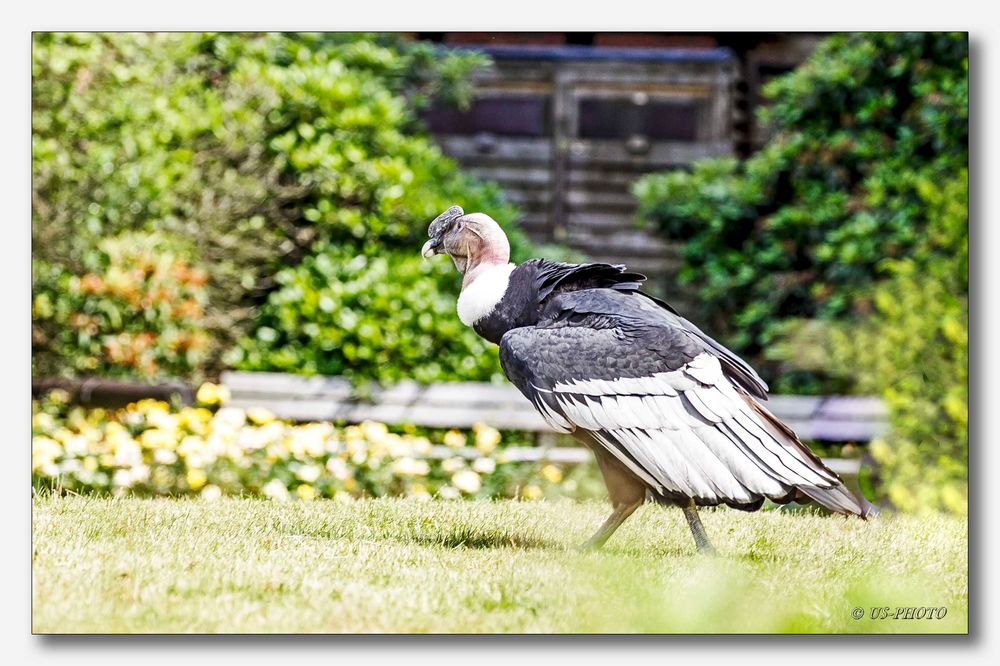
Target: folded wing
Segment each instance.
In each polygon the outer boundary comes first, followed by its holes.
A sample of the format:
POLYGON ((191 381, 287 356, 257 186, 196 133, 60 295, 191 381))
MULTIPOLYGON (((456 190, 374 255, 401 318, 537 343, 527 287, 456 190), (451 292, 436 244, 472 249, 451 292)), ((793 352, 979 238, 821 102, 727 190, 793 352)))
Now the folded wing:
POLYGON ((560 324, 510 330, 501 341, 501 359, 505 372, 554 429, 570 433, 582 428, 664 499, 694 498, 699 505, 725 504, 742 509, 758 509, 765 498, 780 502, 813 500, 839 513, 865 515, 871 506, 854 496, 833 473, 785 426, 766 410, 725 369, 726 359, 692 333, 656 322, 601 313, 575 313, 571 325, 560 324))

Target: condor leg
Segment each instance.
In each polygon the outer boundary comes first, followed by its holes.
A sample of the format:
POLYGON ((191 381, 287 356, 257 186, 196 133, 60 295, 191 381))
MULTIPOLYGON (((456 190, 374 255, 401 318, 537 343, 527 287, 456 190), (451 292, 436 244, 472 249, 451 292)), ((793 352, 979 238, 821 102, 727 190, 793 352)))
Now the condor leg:
POLYGON ((579 547, 582 550, 593 550, 600 549, 609 538, 628 517, 642 504, 642 500, 629 504, 615 504, 612 513, 593 536, 579 547))
POLYGON ((717 553, 709 540, 698 514, 697 507, 693 499, 690 499, 687 505, 681 507, 693 536, 699 553, 713 555, 717 553))
POLYGON ((591 538, 579 547, 583 549, 599 549, 628 517, 646 500, 646 486, 614 457, 603 449, 599 444, 588 442, 594 452, 613 507, 613 512, 591 538))

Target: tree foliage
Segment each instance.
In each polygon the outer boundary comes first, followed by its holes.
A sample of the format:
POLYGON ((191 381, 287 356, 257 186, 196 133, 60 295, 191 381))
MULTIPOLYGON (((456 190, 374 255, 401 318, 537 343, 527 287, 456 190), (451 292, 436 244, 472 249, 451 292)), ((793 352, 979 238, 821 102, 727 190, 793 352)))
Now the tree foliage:
POLYGON ((774 139, 748 160, 717 159, 696 164, 693 169, 649 176, 636 186, 645 221, 685 244, 683 278, 695 286, 705 318, 739 351, 756 359, 779 391, 857 391, 882 395, 890 408, 891 434, 872 443, 871 452, 879 463, 880 491, 894 506, 907 511, 945 510, 964 514, 967 508, 968 446, 968 44, 965 34, 840 34, 827 39, 803 66, 767 86, 771 104, 765 115, 774 139))
POLYGON ((35 371, 48 376, 70 373, 110 375, 126 373, 139 376, 186 375, 200 366, 209 351, 209 335, 206 331, 205 308, 208 300, 206 271, 194 268, 184 259, 185 252, 180 247, 169 247, 161 235, 127 232, 100 242, 88 256, 89 269, 80 276, 61 267, 38 259, 33 266, 35 285, 32 313, 33 325, 33 347, 46 350, 34 358, 35 371))
POLYGON ((881 466, 885 495, 894 506, 907 511, 943 510, 963 514, 968 510, 968 458, 969 426, 968 399, 968 173, 962 170, 940 183, 924 183, 919 190, 930 212, 930 222, 921 241, 906 258, 887 262, 884 268, 890 276, 872 289, 875 312, 859 321, 832 326, 829 364, 851 372, 859 390, 882 395, 891 410, 891 434, 872 443, 872 453, 881 466))
POLYGON ((778 388, 801 391, 827 390, 841 387, 829 373, 795 373, 794 364, 770 364, 764 353, 787 329, 790 321, 813 318, 839 318, 871 311, 866 289, 881 276, 883 260, 906 257, 927 232, 931 214, 920 188, 950 177, 966 167, 968 158, 968 43, 965 35, 920 33, 850 34, 831 36, 795 71, 770 83, 765 91, 771 103, 764 116, 774 138, 746 162, 727 158, 699 162, 691 169, 647 176, 635 188, 644 222, 685 243, 682 280, 694 286, 702 312, 696 314, 724 337, 736 350, 758 360, 778 388))
MULTIPOLYGON (((33 290, 59 300, 63 282, 95 271, 104 261, 101 242, 153 234, 167 246, 188 248, 182 260, 209 274, 203 324, 209 340, 203 354, 186 365, 158 365, 157 373, 215 374, 225 351, 243 338, 240 351, 253 348, 255 314, 279 285, 274 278, 281 270, 334 245, 344 257, 356 252, 399 265, 395 252, 416 256, 428 221, 456 201, 470 210, 487 210, 509 230, 516 251, 523 254, 528 243, 510 224, 515 214, 494 186, 467 178, 421 131, 415 111, 435 96, 465 104, 471 91, 468 74, 487 63, 480 55, 457 52, 440 53, 391 35, 175 34, 37 34, 33 43, 33 257, 48 267, 34 272, 33 290)), ((58 344, 37 325, 33 355, 37 370, 60 368, 69 374, 89 365, 91 338, 104 341, 122 332, 107 324, 90 336, 67 320, 58 344)), ((436 271, 409 275, 420 284, 397 284, 398 289, 456 293, 457 281, 436 271)), ((92 369, 123 374, 152 374, 153 368, 111 363, 92 369)), ((150 321, 146 331, 161 353, 169 343, 157 322, 150 321)), ((405 320, 390 317, 380 324, 385 330, 405 327, 405 320)), ((255 353, 253 366, 268 367, 269 354, 255 353)), ((441 379, 465 366, 441 367, 441 379)), ((137 311, 127 315, 137 322, 146 316, 137 311)), ((229 357, 241 364, 240 352, 229 357)))
POLYGON ((496 350, 455 317, 455 296, 438 287, 454 278, 454 269, 450 261, 425 261, 415 251, 382 253, 373 249, 358 253, 353 247, 322 245, 297 266, 284 269, 277 276, 278 286, 261 310, 254 336, 243 339, 233 354, 240 367, 251 370, 271 370, 309 374, 342 375, 356 380, 377 379, 387 384, 406 378, 428 383, 447 377, 466 379, 500 379, 496 350))

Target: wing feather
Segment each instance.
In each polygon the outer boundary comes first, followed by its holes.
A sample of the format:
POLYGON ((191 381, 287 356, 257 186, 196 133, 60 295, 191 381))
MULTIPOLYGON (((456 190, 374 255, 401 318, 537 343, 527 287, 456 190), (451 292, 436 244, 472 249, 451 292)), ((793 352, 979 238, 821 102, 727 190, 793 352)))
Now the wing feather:
POLYGON ((700 504, 726 503, 739 508, 758 508, 764 498, 780 501, 809 497, 836 511, 863 515, 864 506, 787 428, 763 408, 757 409, 753 398, 726 372, 713 352, 703 350, 664 368, 663 355, 644 365, 628 335, 605 328, 583 329, 567 326, 556 329, 526 328, 510 330, 501 341, 501 361, 508 376, 533 403, 549 424, 563 432, 584 430, 654 491, 667 498, 692 497, 700 504))

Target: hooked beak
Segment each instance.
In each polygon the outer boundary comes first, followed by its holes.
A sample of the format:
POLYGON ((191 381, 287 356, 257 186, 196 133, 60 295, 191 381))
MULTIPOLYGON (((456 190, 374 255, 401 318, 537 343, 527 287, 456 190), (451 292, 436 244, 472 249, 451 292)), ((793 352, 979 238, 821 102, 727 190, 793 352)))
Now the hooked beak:
POLYGON ((430 258, 437 254, 438 254, 438 248, 441 243, 441 238, 430 238, 423 246, 421 250, 421 255, 425 258, 430 258))

